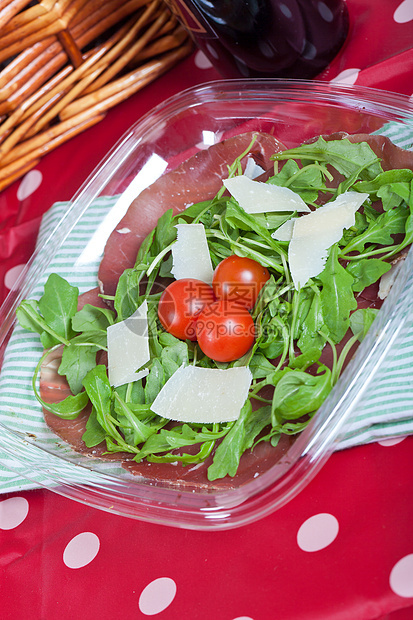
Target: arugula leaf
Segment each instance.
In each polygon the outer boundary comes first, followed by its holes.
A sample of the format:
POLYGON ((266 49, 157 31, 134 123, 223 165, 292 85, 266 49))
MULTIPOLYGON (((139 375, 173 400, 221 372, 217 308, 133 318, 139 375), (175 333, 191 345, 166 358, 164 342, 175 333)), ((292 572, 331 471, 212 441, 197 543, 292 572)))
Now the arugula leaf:
POLYGON ((72 319, 72 327, 75 332, 84 332, 91 331, 95 332, 98 330, 106 330, 108 326, 113 324, 115 320, 114 312, 109 309, 97 307, 90 304, 85 304, 85 306, 74 315, 72 319))
POLYGON ((305 415, 315 411, 319 408, 324 401, 331 390, 331 370, 324 365, 320 365, 319 374, 315 376, 300 370, 292 370, 280 371, 282 374, 275 387, 272 404, 271 414, 274 427, 278 427, 280 421, 300 418, 305 415))
POLYGON ((150 302, 148 305, 147 317, 148 331, 150 354, 151 358, 159 358, 162 352, 162 346, 160 342, 160 338, 162 333, 163 332, 159 333, 158 326, 158 319, 157 308, 154 303, 150 302))
POLYGON ((72 420, 77 418, 80 413, 86 406, 88 402, 88 396, 85 392, 81 392, 76 395, 70 395, 60 402, 51 404, 41 400, 43 407, 54 414, 64 419, 72 420))
POLYGON ((323 170, 319 164, 310 164, 300 168, 293 159, 289 159, 277 174, 269 179, 267 183, 287 187, 301 196, 306 203, 312 203, 318 198, 319 190, 325 190, 326 188, 323 176, 323 170))
POLYGON ((262 226, 256 218, 242 209, 235 200, 231 198, 228 202, 225 217, 226 223, 235 227, 243 226, 245 230, 255 231, 266 243, 268 247, 272 249, 280 255, 285 254, 285 250, 281 248, 278 242, 273 239, 267 229, 262 226))
POLYGON ((321 351, 325 344, 325 338, 319 334, 321 331, 328 334, 328 328, 325 322, 322 306, 322 300, 320 290, 318 289, 313 291, 313 298, 309 309, 307 315, 301 324, 301 333, 300 333, 297 341, 297 345, 303 354, 313 350, 315 348, 320 351, 321 351))
MULTIPOLYGON (((402 243, 398 247, 396 251, 400 251, 404 248, 413 243, 413 180, 410 185, 410 196, 408 205, 409 207, 409 214, 406 220, 405 229, 405 237, 402 243)), ((393 250, 393 254, 395 253, 393 250)))
POLYGON ((106 367, 103 365, 98 365, 88 372, 83 381, 85 389, 96 412, 96 420, 105 432, 105 437, 108 451, 112 452, 123 451, 136 453, 139 450, 126 442, 117 427, 118 423, 112 414, 112 388, 108 380, 106 367))
MULTIPOLYGON (((53 272, 48 278, 45 284, 44 293, 39 302, 38 308, 40 312, 49 326, 56 333, 68 340, 74 335, 71 325, 71 320, 77 310, 77 304, 79 292, 78 288, 71 285, 64 279, 53 272)), ((56 344, 56 339, 52 337, 50 333, 46 333, 41 336, 43 347, 48 348, 56 344)))
POLYGON ((383 172, 376 177, 368 181, 359 181, 354 188, 361 192, 368 192, 373 199, 381 199, 385 211, 401 205, 402 201, 409 202, 410 190, 410 185, 413 178, 413 172, 409 169, 400 169, 396 170, 390 170, 383 172))
POLYGON ((380 279, 382 275, 391 269, 391 265, 380 259, 371 258, 367 258, 352 262, 346 267, 347 272, 353 276, 354 280, 352 287, 354 292, 361 292, 367 287, 376 282, 380 279))
POLYGON ((133 459, 138 461, 145 457, 149 462, 175 462, 179 461, 185 464, 204 461, 211 452, 217 439, 221 438, 228 432, 229 426, 225 426, 219 430, 214 429, 210 430, 204 427, 201 430, 194 428, 187 424, 182 424, 169 429, 161 429, 158 434, 150 436, 141 449, 133 459), (173 453, 169 451, 197 444, 201 444, 199 452, 195 454, 180 453, 173 453))
POLYGON ((56 274, 51 274, 45 284, 44 293, 39 302, 35 300, 23 300, 16 311, 17 318, 22 327, 36 333, 40 334, 42 344, 46 348, 50 348, 60 343, 67 344, 74 333, 71 327, 71 319, 77 309, 78 289, 56 274))
POLYGON ((352 289, 354 278, 338 261, 338 247, 336 243, 331 249, 330 254, 323 271, 319 274, 318 279, 322 282, 323 286, 320 293, 320 298, 324 321, 328 328, 329 332, 335 343, 339 343, 344 336, 349 326, 349 320, 350 312, 358 307, 352 289))
POLYGON ((171 345, 166 346, 162 349, 161 356, 161 362, 165 375, 165 381, 169 379, 180 366, 188 364, 189 359, 188 346, 186 342, 176 339, 177 342, 171 345))
POLYGON ((362 179, 373 179, 382 172, 382 168, 375 153, 366 142, 353 143, 346 139, 326 141, 321 135, 314 143, 306 144, 273 155, 271 159, 278 160, 291 159, 308 160, 316 162, 324 162, 331 165, 339 172, 347 177, 360 170, 362 179))
POLYGON ((66 377, 70 388, 73 394, 76 394, 82 390, 83 386, 83 379, 89 370, 91 370, 96 364, 96 352, 106 348, 107 340, 107 333, 103 330, 85 332, 77 335, 71 340, 69 345, 63 348, 62 359, 58 370, 58 374, 66 377))
POLYGON ((294 291, 292 303, 294 309, 293 313, 292 336, 294 340, 298 339, 309 313, 314 299, 314 292, 309 286, 299 291, 294 291))
POLYGON ((146 379, 146 384, 144 389, 145 395, 145 402, 148 404, 152 404, 165 382, 165 375, 163 367, 160 359, 156 358, 152 360, 152 366, 148 375, 146 379))
POLYGON ((138 251, 137 256, 135 262, 135 268, 142 264, 148 264, 148 259, 152 245, 154 240, 155 232, 156 228, 154 228, 147 236, 142 242, 138 251))
MULTIPOLYGON (((408 213, 407 209, 396 208, 387 211, 381 214, 376 219, 371 220, 366 230, 361 234, 351 240, 343 249, 340 254, 341 257, 354 258, 348 255, 353 252, 362 252, 365 248, 366 244, 379 244, 383 246, 393 245, 394 241, 392 235, 403 233, 405 230, 408 213)), ((354 260, 358 260, 357 255, 354 260)))
POLYGON ((266 405, 252 412, 246 417, 244 425, 244 438, 242 448, 242 453, 253 447, 257 438, 262 432, 267 427, 271 424, 271 405, 266 405))
POLYGON ((97 417, 96 411, 93 407, 86 423, 86 429, 82 436, 82 440, 83 440, 87 447, 91 448, 96 446, 103 442, 105 438, 105 431, 99 423, 97 417))
POLYGON ((183 211, 174 216, 173 223, 200 223, 204 224, 205 228, 211 228, 214 222, 216 216, 220 216, 225 210, 228 198, 226 197, 220 199, 215 198, 211 201, 206 201, 194 204, 188 207, 183 211))
POLYGON ((286 315, 282 318, 278 315, 274 316, 264 323, 260 324, 259 319, 257 322, 259 336, 257 342, 258 347, 265 355, 269 359, 275 359, 284 354, 285 358, 287 353, 290 339, 290 330, 288 325, 286 315))
POLYGON ((217 448, 214 455, 213 462, 208 469, 208 480, 212 481, 224 477, 228 475, 233 477, 236 474, 246 438, 246 422, 252 411, 252 407, 251 403, 248 399, 242 408, 239 416, 227 434, 217 448))
POLYGON ((167 247, 177 238, 177 231, 175 227, 172 209, 168 209, 158 220, 153 241, 153 254, 156 255, 163 251, 167 247))
POLYGON ((321 350, 315 346, 307 349, 304 353, 294 358, 292 362, 290 362, 290 367, 294 369, 299 369, 304 370, 309 367, 316 363, 320 358, 321 354, 321 350))
POLYGON ((91 369, 87 374, 84 380, 84 385, 87 393, 96 411, 98 421, 105 429, 105 425, 102 422, 110 411, 111 407, 112 391, 107 375, 107 368, 103 365, 98 365, 91 369))
POLYGON ((249 367, 252 373, 253 379, 259 379, 267 377, 271 372, 274 372, 274 366, 264 354, 257 351, 252 357, 250 362, 249 367))
POLYGON ((377 315, 378 309, 371 308, 357 309, 350 317, 350 327, 354 335, 357 336, 360 341, 362 341, 366 335, 377 315))
POLYGON ((123 431, 125 437, 125 441, 135 446, 146 441, 150 436, 154 434, 168 422, 157 416, 151 412, 149 405, 126 402, 115 389, 114 394, 115 401, 114 406, 118 421, 123 431))
POLYGON ((368 205, 364 205, 363 212, 359 210, 355 213, 355 221, 354 225, 347 229, 344 229, 342 238, 339 242, 339 246, 345 246, 351 242, 355 238, 360 235, 366 230, 371 219, 376 219, 378 215, 374 209, 374 217, 369 219, 368 219, 367 215, 371 210, 368 205))
POLYGON ((83 380, 89 370, 91 370, 96 364, 96 347, 89 347, 69 346, 64 348, 62 355, 62 360, 58 370, 59 375, 65 376, 68 382, 70 389, 73 394, 78 394, 83 388, 83 380))
POLYGON ((69 344, 68 340, 58 334, 51 328, 40 314, 38 310, 38 300, 23 300, 16 310, 16 317, 19 323, 23 328, 40 335, 42 341, 46 342, 46 337, 48 334, 49 341, 54 343, 52 346, 59 343, 65 344, 69 344))
POLYGON ((144 271, 134 268, 132 269, 126 269, 122 274, 119 279, 115 295, 114 305, 117 316, 117 321, 122 321, 131 316, 136 310, 140 304, 140 283, 144 273, 144 271))
POLYGON ((48 328, 47 324, 38 312, 38 300, 23 300, 16 310, 16 315, 21 327, 35 333, 41 334, 48 328))

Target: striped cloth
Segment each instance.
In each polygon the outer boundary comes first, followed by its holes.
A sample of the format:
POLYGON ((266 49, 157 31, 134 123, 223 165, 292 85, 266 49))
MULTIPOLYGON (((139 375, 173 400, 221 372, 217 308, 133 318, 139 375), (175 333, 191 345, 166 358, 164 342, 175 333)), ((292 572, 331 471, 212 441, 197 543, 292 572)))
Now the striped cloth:
MULTIPOLYGON (((31 382, 36 365, 42 352, 42 347, 37 336, 29 333, 16 325, 6 351, 0 377, 0 492, 18 491, 39 486, 56 487, 58 481, 93 484, 94 479, 100 487, 105 479, 110 486, 112 475, 128 475, 115 464, 93 462, 99 475, 88 469, 85 458, 75 454, 53 434, 48 429, 44 421, 41 408, 33 393, 31 382)), ((81 293, 97 286, 97 272, 103 250, 102 241, 115 226, 125 208, 123 197, 98 197, 78 216, 72 218, 68 203, 56 203, 43 217, 38 240, 39 248, 47 242, 51 259, 34 289, 30 294, 30 298, 40 298, 45 283, 51 272, 57 273, 79 288, 81 293), (70 235, 64 236, 64 229, 71 230, 70 235)), ((352 411, 351 417, 336 439, 335 448, 340 449, 382 439, 413 433, 413 314, 405 320, 373 381, 352 411)), ((382 133, 404 148, 413 149, 413 128, 389 124, 382 133)), ((33 270, 39 269, 38 261, 33 270)))

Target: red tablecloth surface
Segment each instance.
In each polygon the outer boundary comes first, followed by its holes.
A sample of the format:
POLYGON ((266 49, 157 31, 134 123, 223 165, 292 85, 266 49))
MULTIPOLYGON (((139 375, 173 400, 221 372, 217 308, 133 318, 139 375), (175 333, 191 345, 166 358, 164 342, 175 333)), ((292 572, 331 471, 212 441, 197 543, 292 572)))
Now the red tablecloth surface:
MULTIPOLYGON (((308 487, 285 507, 257 523, 227 532, 193 532, 145 523, 99 511, 41 489, 0 496, 0 619, 52 620, 134 618, 158 617, 167 620, 352 620, 357 619, 404 620, 413 619, 413 436, 401 440, 378 443, 335 453, 308 487)), ((0 299, 4 298, 11 284, 33 250, 41 215, 57 200, 68 200, 125 130, 143 114, 170 95, 192 85, 220 77, 201 54, 197 52, 161 78, 110 112, 104 121, 45 157, 35 170, 0 194, 0 299)), ((373 0, 348 0, 351 20, 350 39, 341 53, 321 77, 371 86, 413 95, 413 0, 387 0, 379 5, 373 0)))

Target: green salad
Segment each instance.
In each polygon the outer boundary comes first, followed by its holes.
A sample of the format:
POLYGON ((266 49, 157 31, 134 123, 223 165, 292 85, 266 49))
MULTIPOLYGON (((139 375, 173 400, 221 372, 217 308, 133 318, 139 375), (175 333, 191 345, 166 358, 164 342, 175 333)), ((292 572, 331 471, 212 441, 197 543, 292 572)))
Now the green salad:
MULTIPOLYGON (((209 481, 236 475, 242 454, 264 441, 276 446, 282 435, 298 435, 308 424, 334 386, 357 343, 363 339, 378 311, 379 304, 360 304, 364 291, 376 284, 413 240, 413 173, 409 168, 383 171, 382 164, 367 142, 353 143, 346 139, 328 141, 320 137, 315 142, 274 154, 274 169, 264 184, 289 189, 315 213, 347 193, 367 195, 355 212, 352 225, 343 229, 338 240, 326 249, 322 270, 297 285, 290 267, 292 240, 276 233, 284 225, 309 216, 295 211, 249 212, 223 187, 213 199, 192 205, 176 215, 168 209, 139 249, 134 267, 123 271, 113 297, 103 296, 106 308, 86 304, 78 311, 79 290, 55 273, 48 277, 41 300, 24 300, 16 311, 22 327, 38 334, 45 350, 32 381, 35 394, 44 409, 67 420, 75 420, 87 406, 90 412, 82 440, 88 449, 104 443, 106 453, 128 454, 135 462, 198 464, 213 456, 208 472, 209 481), (202 290, 203 304, 190 316, 192 333, 177 333, 160 314, 160 302, 173 281, 173 247, 177 242, 177 224, 202 224, 214 274, 225 259, 250 258, 264 276, 248 305, 220 296, 214 282, 206 284, 212 289, 212 298, 202 290), (190 366, 222 370, 247 366, 251 374, 248 395, 235 420, 174 422, 152 409, 155 399, 177 370, 190 366), (141 378, 115 387, 110 381, 106 358, 109 328, 131 317, 146 301, 149 359, 138 370, 141 378), (54 350, 62 351, 58 373, 67 380, 71 394, 60 402, 48 403, 42 397, 37 384, 43 363, 54 350), (244 349, 239 339, 224 341, 223 331, 212 329, 220 314, 211 310, 224 300, 243 323, 244 349), (206 311, 211 340, 204 347, 198 323, 206 311)), ((244 153, 228 168, 229 179, 243 174, 240 163, 244 153)))

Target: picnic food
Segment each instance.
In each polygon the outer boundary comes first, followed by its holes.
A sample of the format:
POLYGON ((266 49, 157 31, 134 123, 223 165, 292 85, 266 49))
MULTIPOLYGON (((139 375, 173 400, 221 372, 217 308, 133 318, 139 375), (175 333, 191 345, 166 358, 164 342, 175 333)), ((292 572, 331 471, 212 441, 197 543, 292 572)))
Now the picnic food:
MULTIPOLYGON (((340 376, 342 370, 370 326, 380 306, 379 282, 412 242, 412 156, 382 137, 333 135, 286 151, 272 136, 245 134, 204 151, 165 175, 139 196, 107 244, 99 275, 101 288, 79 297, 74 286, 51 275, 40 302, 23 302, 17 313, 21 324, 40 333, 46 352, 41 363, 39 396, 48 425, 75 449, 94 456, 120 460, 128 470, 160 481, 175 480, 177 484, 213 486, 239 484, 271 467, 312 418, 340 376), (165 286, 173 281, 173 247, 178 244, 176 226, 201 226, 204 230, 214 272, 231 256, 245 257, 257 263, 270 274, 258 287, 255 305, 248 309, 238 303, 237 314, 247 313, 256 330, 243 356, 223 361, 202 353, 202 331, 195 327, 197 339, 181 339, 165 329, 158 320, 158 305, 165 286), (115 326, 125 326, 137 311, 140 325, 146 325, 148 358, 135 368, 141 378, 116 385, 111 380, 107 333, 115 326), (252 212, 232 195, 224 180, 247 177, 257 193, 274 196, 273 206, 252 212), (193 187, 191 172, 196 164, 202 165, 202 186, 193 187), (226 386, 233 402, 242 395, 236 416, 226 400, 226 386), (244 172, 252 157, 255 165, 253 181, 244 172), (59 299, 64 313, 51 316, 50 308, 55 308, 59 299), (130 230, 120 248, 118 229, 130 230), (320 224, 324 208, 330 226, 320 224), (306 230, 315 231, 305 242, 306 230), (169 407, 175 397, 179 407, 169 407), (211 423, 204 418, 210 409, 211 423), (122 274, 115 272, 122 262, 122 274)), ((214 304, 222 305, 223 299, 205 305, 195 322, 209 311, 215 317, 214 304)), ((130 332, 142 343, 144 334, 131 327, 130 332)))

